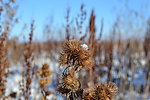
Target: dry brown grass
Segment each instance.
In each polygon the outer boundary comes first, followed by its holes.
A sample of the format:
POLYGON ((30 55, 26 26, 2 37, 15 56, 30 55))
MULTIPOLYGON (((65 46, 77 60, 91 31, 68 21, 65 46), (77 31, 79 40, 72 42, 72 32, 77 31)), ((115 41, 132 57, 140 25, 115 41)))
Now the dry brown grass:
MULTIPOLYGON (((149 93, 150 91, 149 81, 150 81, 150 33, 150 24, 148 20, 148 26, 144 41, 140 41, 132 38, 127 40, 123 40, 120 38, 116 39, 114 38, 116 33, 115 31, 110 34, 114 35, 111 37, 107 37, 108 39, 107 41, 102 39, 104 23, 102 19, 99 35, 98 33, 99 38, 96 37, 98 32, 95 23, 96 16, 93 9, 91 12, 90 18, 88 20, 89 22, 87 26, 83 23, 87 20, 87 13, 84 5, 81 5, 79 15, 76 19, 76 24, 77 24, 75 28, 77 33, 72 33, 72 28, 70 16, 70 9, 67 10, 65 31, 64 34, 66 37, 66 42, 49 40, 45 42, 41 43, 32 41, 34 28, 34 23, 31 24, 31 31, 29 35, 29 42, 25 43, 18 43, 18 41, 14 39, 10 40, 8 38, 11 29, 14 23, 15 8, 11 7, 11 5, 15 4, 15 0, 7 0, 10 1, 5 7, 4 4, 5 4, 4 0, 0 0, 1 5, 0 6, 0 18, 3 11, 8 10, 5 16, 10 20, 4 20, 5 25, 0 26, 3 30, 0 33, 1 34, 0 39, 0 99, 24 99, 29 100, 32 94, 31 90, 34 87, 31 87, 32 83, 36 80, 39 86, 37 90, 41 92, 36 93, 34 99, 38 95, 42 97, 39 99, 47 100, 48 96, 52 94, 56 96, 56 90, 60 93, 66 98, 72 100, 78 99, 89 100, 113 100, 117 95, 117 90, 124 95, 126 95, 126 91, 135 91, 141 93, 149 93), (23 83, 23 88, 20 93, 20 91, 13 91, 6 95, 6 85, 8 76, 11 74, 13 75, 13 72, 9 72, 9 66, 11 66, 11 62, 17 62, 14 64, 20 63, 19 67, 23 67, 23 71, 21 75, 23 79, 20 83, 23 83), (145 72, 146 85, 136 88, 132 81, 128 83, 129 78, 135 78, 135 75, 133 74, 129 77, 128 72, 127 70, 124 76, 120 76, 119 79, 115 79, 112 74, 113 69, 117 70, 115 73, 118 75, 125 69, 135 73, 137 68, 143 68, 145 72), (49 64, 43 64, 42 66, 33 64, 35 58, 42 58, 41 55, 46 52, 46 57, 55 63, 53 67, 57 68, 57 63, 64 67, 62 74, 53 72, 49 69, 49 64), (46 87, 57 81, 60 81, 60 83, 55 83, 54 86, 55 90, 51 91, 46 87), (101 83, 100 80, 105 74, 107 77, 106 83, 101 83), (140 65, 140 59, 144 58, 146 65, 140 65), (117 56, 118 65, 113 64, 117 56), (83 31, 84 27, 87 27, 86 31, 83 31), (104 68, 108 69, 105 71, 101 70, 104 68), (140 55, 137 59, 135 55, 140 55), (11 14, 11 18, 7 17, 11 14), (24 60, 20 57, 24 56, 24 60), (113 82, 118 83, 117 86, 113 82), (58 57, 59 52, 60 54, 59 59, 58 57), (56 78, 52 79, 54 75, 56 78), (61 48, 63 52, 60 52, 61 48), (8 54, 11 52, 11 55, 8 54), (121 59, 126 58, 123 60, 121 59)), ((57 69, 55 70, 59 71, 62 69, 57 69)), ((18 83, 20 86, 21 89, 21 85, 18 83)), ((2 23, 1 19, 0 23, 2 23)), ((124 97, 120 97, 120 99, 124 97)))

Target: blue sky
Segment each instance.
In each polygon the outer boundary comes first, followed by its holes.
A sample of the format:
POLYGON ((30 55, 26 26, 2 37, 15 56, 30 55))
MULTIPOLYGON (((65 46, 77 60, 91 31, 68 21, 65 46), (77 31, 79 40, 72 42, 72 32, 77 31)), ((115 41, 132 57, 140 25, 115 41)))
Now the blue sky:
MULTIPOLYGON (((69 6, 71 10, 71 19, 74 19, 80 11, 80 7, 82 3, 85 5, 85 8, 87 12, 87 19, 89 18, 91 10, 93 9, 95 10, 96 18, 96 24, 97 28, 101 27, 100 26, 100 24, 102 17, 104 20, 104 33, 108 33, 116 17, 119 13, 124 12, 126 11, 125 4, 126 3, 128 4, 129 8, 137 11, 143 13, 146 18, 150 16, 150 9, 148 5, 150 5, 150 0, 17 0, 17 4, 19 5, 19 8, 17 12, 17 17, 20 19, 18 24, 14 26, 13 33, 14 35, 18 35, 21 31, 23 26, 25 23, 29 26, 33 18, 35 21, 35 34, 36 32, 35 38, 40 39, 41 39, 43 26, 46 21, 52 17, 53 17, 53 25, 59 27, 61 27, 62 24, 65 24, 65 20, 66 10, 69 6)), ((24 32, 27 34, 30 32, 28 31, 24 32)), ((29 27, 26 27, 28 28, 29 30, 29 27)), ((100 31, 99 30, 99 29, 96 30, 100 31)))

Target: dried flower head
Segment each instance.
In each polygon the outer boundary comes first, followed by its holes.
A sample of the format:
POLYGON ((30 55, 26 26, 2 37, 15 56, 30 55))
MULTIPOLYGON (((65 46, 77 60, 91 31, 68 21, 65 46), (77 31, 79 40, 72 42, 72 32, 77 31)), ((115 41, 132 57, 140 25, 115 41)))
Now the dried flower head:
POLYGON ((49 65, 47 64, 43 64, 42 68, 37 70, 37 74, 39 75, 41 79, 40 78, 39 83, 41 90, 41 94, 42 92, 43 98, 45 100, 48 100, 46 99, 47 97, 47 96, 51 94, 51 91, 48 90, 47 91, 46 86, 50 85, 50 83, 51 81, 49 76, 51 75, 51 71, 49 69, 49 65))
POLYGON ((71 96, 73 97, 77 97, 77 93, 80 89, 81 85, 79 81, 78 79, 77 81, 74 70, 71 70, 71 72, 66 72, 66 73, 64 76, 63 74, 62 81, 58 87, 58 91, 68 98, 71 96))
POLYGON ((99 100, 112 100, 112 96, 111 92, 105 85, 100 83, 101 84, 97 84, 95 88, 96 95, 99 100))
POLYGON ((114 83, 110 82, 105 84, 100 83, 96 85, 93 87, 87 88, 89 89, 84 89, 83 98, 86 100, 111 100, 116 96, 118 89, 116 85, 114 83))
POLYGON ((64 95, 67 99, 73 100, 79 97, 80 97, 84 100, 112 100, 116 95, 118 90, 117 86, 113 83, 111 82, 104 84, 100 83, 92 87, 87 88, 83 89, 81 88, 81 84, 79 80, 76 77, 76 73, 79 71, 75 71, 80 69, 78 68, 82 68, 85 67, 91 69, 93 65, 93 60, 92 55, 87 45, 86 44, 76 40, 67 40, 64 44, 63 51, 60 55, 59 60, 60 65, 62 65, 66 66, 66 68, 62 75, 61 83, 59 84, 58 88, 58 92, 59 92, 64 95))
POLYGON ((67 40, 64 44, 63 51, 60 55, 59 61, 60 65, 69 65, 78 67, 80 66, 84 67, 91 68, 93 64, 93 60, 91 55, 90 50, 89 50, 87 45, 79 41, 75 40, 67 40))
POLYGON ((51 71, 49 69, 49 65, 47 64, 43 64, 42 68, 37 70, 37 74, 41 76, 42 77, 47 77, 51 75, 51 71))

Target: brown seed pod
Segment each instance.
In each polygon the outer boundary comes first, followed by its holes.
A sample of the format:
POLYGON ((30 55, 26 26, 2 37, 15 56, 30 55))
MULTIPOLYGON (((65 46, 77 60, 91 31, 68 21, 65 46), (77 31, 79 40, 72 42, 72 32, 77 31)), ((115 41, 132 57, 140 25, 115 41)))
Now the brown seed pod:
POLYGON ((76 79, 74 70, 70 70, 72 71, 65 73, 65 75, 63 75, 62 80, 62 81, 58 87, 58 91, 64 95, 64 96, 68 97, 74 95, 72 94, 77 95, 76 93, 79 89, 80 90, 81 85, 79 80, 76 79))
POLYGON ((95 87, 90 87, 86 89, 84 89, 83 95, 83 99, 86 100, 111 100, 115 97, 118 90, 118 89, 114 83, 112 82, 111 82, 104 84, 100 83, 94 86, 95 87))
POLYGON ((110 92, 106 86, 105 88, 105 85, 100 83, 96 85, 95 88, 96 97, 100 100, 106 100, 107 96, 107 94, 111 93, 110 92))
POLYGON ((87 45, 79 41, 75 40, 68 40, 66 41, 65 42, 63 47, 63 51, 60 55, 59 60, 60 65, 63 65, 68 67, 68 65, 74 66, 77 67, 81 66, 87 68, 91 68, 93 65, 93 58, 92 58, 90 50, 89 50, 87 45))

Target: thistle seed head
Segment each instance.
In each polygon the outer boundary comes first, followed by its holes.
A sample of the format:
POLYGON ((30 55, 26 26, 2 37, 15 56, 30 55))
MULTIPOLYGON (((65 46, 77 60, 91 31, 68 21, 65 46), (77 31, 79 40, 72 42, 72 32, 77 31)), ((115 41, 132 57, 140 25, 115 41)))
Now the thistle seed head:
POLYGON ((64 44, 63 51, 60 55, 59 60, 60 65, 63 65, 68 67, 68 65, 79 67, 80 66, 88 68, 91 68, 93 65, 93 58, 92 58, 90 50, 89 50, 87 45, 86 44, 76 40, 67 40, 64 44))

